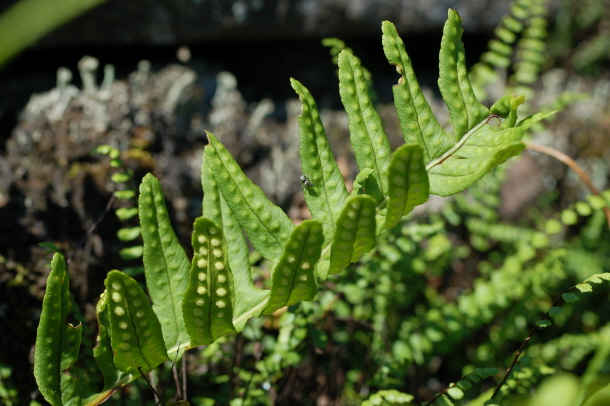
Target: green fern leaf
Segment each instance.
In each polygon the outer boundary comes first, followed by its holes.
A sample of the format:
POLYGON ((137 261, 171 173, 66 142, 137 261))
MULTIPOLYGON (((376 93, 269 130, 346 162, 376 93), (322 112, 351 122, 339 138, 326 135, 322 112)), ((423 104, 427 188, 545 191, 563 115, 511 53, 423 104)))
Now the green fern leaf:
POLYGON ((592 286, 588 283, 583 282, 579 284, 574 287, 579 290, 582 293, 589 293, 593 291, 592 286))
MULTIPOLYGON (((426 167, 428 171, 430 183, 430 193, 442 196, 448 196, 458 193, 479 179, 490 170, 504 162, 509 158, 519 154, 526 146, 520 142, 526 128, 521 126, 497 129, 492 127, 489 122, 492 117, 486 117, 471 129, 450 149, 441 156, 428 163, 426 167)), ((511 110, 497 117, 502 120, 512 120, 517 107, 524 102, 523 97, 508 96, 512 98, 511 110)), ((501 99, 503 107, 506 99, 501 99)))
POLYGON ((218 225, 222 227, 227 245, 229 266, 232 271, 235 295, 233 322, 236 332, 241 332, 249 318, 259 316, 267 302, 270 291, 258 289, 253 283, 249 258, 248 246, 241 228, 235 216, 224 200, 219 191, 210 169, 204 157, 204 161, 202 165, 202 184, 204 192, 203 207, 204 215, 218 225))
POLYGON ((205 149, 206 158, 221 193, 227 204, 235 215, 240 225, 245 231, 254 247, 260 254, 271 262, 276 263, 282 255, 284 247, 294 226, 285 213, 278 207, 272 204, 265 196, 261 189, 252 183, 239 167, 230 154, 212 133, 207 133, 210 142, 205 149))
POLYGON ((349 129, 351 142, 353 146, 357 164, 361 170, 368 168, 373 169, 373 176, 379 186, 379 192, 373 191, 366 191, 379 203, 387 193, 388 188, 386 175, 390 160, 391 151, 388 140, 383 128, 381 120, 371 101, 366 81, 359 61, 354 55, 344 50, 339 55, 339 74, 341 99, 349 118, 349 129))
POLYGON ((94 356, 104 380, 104 387, 100 395, 103 393, 119 386, 121 382, 126 383, 129 379, 129 375, 119 370, 115 366, 110 334, 110 327, 109 312, 107 303, 108 299, 108 295, 102 295, 96 306, 96 311, 98 322, 98 329, 97 344, 93 349, 94 356))
POLYGON ((394 99, 403 135, 406 143, 418 143, 424 149, 424 162, 426 163, 441 155, 453 145, 453 141, 441 127, 433 113, 419 85, 410 60, 402 40, 399 36, 394 25, 388 21, 383 21, 382 26, 383 35, 382 40, 384 52, 390 64, 395 65, 398 73, 402 75, 397 85, 393 86, 394 99))
POLYGON ((69 290, 69 279, 66 272, 66 266, 64 258, 61 254, 55 252, 51 265, 51 271, 48 277, 36 339, 36 349, 34 357, 34 375, 40 391, 46 400, 53 406, 68 405, 80 405, 81 397, 78 377, 74 376, 73 367, 77 360, 82 334, 82 325, 75 327, 66 321, 71 308, 71 302, 69 290))
POLYGON ((232 323, 234 300, 234 291, 233 276, 227 258, 227 247, 222 230, 209 219, 202 217, 195 220, 192 241, 194 254, 189 278, 189 282, 182 305, 187 329, 190 336, 190 347, 211 344, 219 338, 235 331, 232 323))
POLYGON ((394 153, 391 160, 388 174, 389 180, 389 189, 387 210, 386 215, 385 228, 389 229, 395 226, 401 218, 411 212, 415 206, 419 205, 427 201, 429 194, 429 186, 427 173, 424 164, 422 148, 417 144, 407 144, 398 148, 394 153))
POLYGON ((160 323, 149 303, 146 295, 135 280, 122 272, 113 269, 108 275, 105 281, 108 308, 111 343, 114 354, 114 362, 118 370, 138 376, 142 373, 147 373, 164 361, 168 359, 160 323))
POLYGON ((316 264, 320 257, 322 245, 324 237, 321 223, 316 220, 305 220, 294 229, 287 244, 283 256, 274 269, 272 276, 272 286, 268 304, 263 313, 270 314, 280 308, 293 305, 301 301, 313 300, 317 292, 317 285, 315 273, 316 264))
MULTIPOLYGON (((435 118, 418 84, 403 43, 392 24, 385 21, 382 26, 384 33, 384 51, 389 62, 396 66, 402 77, 394 88, 395 102, 406 143, 416 142, 422 147, 430 184, 430 193, 446 196, 456 194, 483 176, 489 170, 522 151, 525 145, 520 142, 527 125, 515 125, 517 108, 523 101, 522 97, 504 98, 492 107, 492 113, 477 100, 467 75, 464 46, 461 41, 463 30, 461 26, 461 18, 455 10, 449 10, 448 19, 445 25, 439 60, 439 86, 443 98, 449 109, 454 129, 453 138, 445 133, 435 118), (495 116, 501 123, 499 128, 491 128, 490 121, 495 116), (502 111, 503 114, 494 113, 494 109, 502 111)), ((538 120, 544 117, 536 117, 531 120, 538 120)))
POLYGON ((367 194, 367 190, 374 188, 378 185, 372 179, 371 181, 373 171, 369 168, 365 168, 359 172, 353 182, 353 187, 351 195, 367 194))
POLYGON ((376 231, 375 208, 376 204, 373 198, 367 195, 356 195, 348 198, 339 218, 334 238, 331 247, 329 274, 339 273, 351 263, 358 261, 362 255, 370 251, 375 247, 376 243, 375 235, 376 231))
POLYGON ((583 282, 589 282, 599 284, 603 282, 604 280, 609 281, 610 281, 610 273, 600 273, 594 275, 590 277, 586 280, 583 282))
POLYGON ((170 360, 174 358, 172 354, 179 350, 180 345, 187 343, 189 339, 183 319, 182 310, 182 302, 188 281, 189 261, 172 228, 159 181, 152 174, 147 174, 143 179, 140 187, 139 212, 142 235, 144 243, 143 259, 148 291, 153 303, 153 308, 161 324, 164 339, 170 360))
POLYGON ((452 398, 456 400, 462 399, 464 397, 464 393, 460 388, 456 387, 451 387, 447 389, 447 394, 452 398))
POLYGON ((573 303, 580 299, 579 298, 579 297, 573 293, 568 292, 563 294, 562 295, 563 300, 567 303, 573 303))
POLYGON ((444 27, 439 60, 439 77, 438 84, 443 98, 449 109, 454 131, 455 140, 458 141, 474 127, 486 119, 490 111, 478 101, 471 86, 466 65, 464 45, 461 41, 463 30, 461 23, 462 19, 456 10, 449 9, 448 18, 444 27))
POLYGON ((443 406, 454 406, 454 404, 450 399, 450 398, 446 396, 442 396, 438 398, 437 397, 436 401, 438 405, 443 406))
POLYGON ((346 199, 348 195, 343 178, 331 151, 314 99, 308 90, 297 80, 291 79, 292 86, 299 96, 302 103, 302 112, 299 117, 300 135, 300 152, 303 172, 311 181, 313 185, 305 190, 304 195, 313 218, 319 220, 324 226, 325 246, 329 244, 335 230, 335 224, 346 199))

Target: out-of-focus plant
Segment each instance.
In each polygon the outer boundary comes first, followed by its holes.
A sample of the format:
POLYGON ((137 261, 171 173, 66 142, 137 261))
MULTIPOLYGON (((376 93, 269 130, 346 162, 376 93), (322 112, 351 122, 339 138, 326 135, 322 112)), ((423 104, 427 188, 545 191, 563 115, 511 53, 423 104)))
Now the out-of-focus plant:
POLYGON ((0 67, 26 48, 50 32, 94 7, 107 0, 20 0, 0 15, 0 67))

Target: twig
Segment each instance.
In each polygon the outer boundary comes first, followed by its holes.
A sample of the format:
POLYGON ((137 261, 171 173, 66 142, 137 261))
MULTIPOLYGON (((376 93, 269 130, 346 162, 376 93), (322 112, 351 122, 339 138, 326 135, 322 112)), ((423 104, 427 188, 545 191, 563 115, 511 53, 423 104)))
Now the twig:
MULTIPOLYGON (((528 335, 519 348, 516 353, 510 366, 507 370, 501 382, 497 386, 494 391, 490 399, 493 399, 499 392, 501 388, 506 382, 510 374, 514 368, 517 363, 520 356, 523 352, 535 332, 539 327, 537 324, 534 324, 528 335)), ((569 289, 563 292, 553 303, 549 309, 540 320, 544 320, 548 318, 550 309, 556 306, 563 299, 563 295, 571 291, 577 287, 575 285, 569 289)))
POLYGON ((70 256, 66 261, 67 264, 70 264, 74 257, 77 251, 82 247, 85 242, 91 235, 110 210, 115 199, 115 195, 112 194, 104 210, 92 226, 90 226, 85 235, 80 239, 79 243, 70 256))
POLYGON ((143 372, 141 367, 136 368, 138 369, 141 374, 141 375, 151 388, 153 391, 159 403, 157 403, 157 405, 161 404, 161 405, 165 406, 165 404, 154 387, 149 380, 148 380, 143 372))
MULTIPOLYGON (((586 185, 593 195, 602 197, 600 193, 594 185, 591 180, 581 167, 576 162, 576 161, 567 155, 553 148, 542 145, 530 143, 526 143, 526 149, 546 154, 562 162, 572 169, 586 185)), ((608 221, 608 225, 610 229, 610 209, 606 205, 603 209, 608 221)))

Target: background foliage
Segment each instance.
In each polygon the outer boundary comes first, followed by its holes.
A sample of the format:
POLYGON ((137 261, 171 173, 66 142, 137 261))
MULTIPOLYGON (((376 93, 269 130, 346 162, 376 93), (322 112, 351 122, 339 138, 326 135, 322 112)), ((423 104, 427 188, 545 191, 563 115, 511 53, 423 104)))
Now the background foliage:
MULTIPOLYGON (((529 328, 564 290, 595 273, 609 272, 608 232, 599 199, 577 199, 567 203, 551 189, 515 221, 506 221, 500 214, 503 200, 500 186, 507 173, 500 168, 462 194, 411 216, 397 228, 384 234, 376 250, 350 269, 326 282, 327 286, 314 302, 294 305, 283 313, 249 321, 242 334, 225 337, 189 356, 188 387, 192 404, 265 404, 294 402, 311 404, 322 399, 357 405, 381 389, 393 389, 415 395, 417 400, 426 400, 478 367, 506 367, 529 328)), ((537 334, 505 390, 511 396, 528 394, 531 387, 548 388, 556 395, 558 388, 583 383, 600 387, 608 381, 608 289, 603 286, 565 309, 554 320, 554 325, 537 334), (561 371, 573 375, 558 375, 544 382, 544 378, 561 371)), ((123 402, 138 404, 142 398, 153 398, 144 382, 136 382, 121 395, 123 402)), ((265 263, 252 256, 253 273, 265 280, 269 270, 265 263)), ((465 391, 470 400, 493 384, 489 379, 465 391)), ((161 369, 157 372, 162 386, 171 380, 169 371, 161 369)), ((10 380, 6 380, 6 403, 18 397, 10 392, 10 380)), ((177 388, 171 383, 164 398, 170 399, 177 388)), ((400 396, 392 391, 378 396, 400 396)))

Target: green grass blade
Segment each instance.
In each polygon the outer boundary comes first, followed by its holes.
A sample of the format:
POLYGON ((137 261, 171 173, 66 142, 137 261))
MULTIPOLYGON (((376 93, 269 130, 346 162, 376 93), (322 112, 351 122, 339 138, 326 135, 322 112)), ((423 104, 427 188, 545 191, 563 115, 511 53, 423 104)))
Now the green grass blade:
POLYGON ((188 287, 184 297, 183 308, 186 325, 190 336, 190 347, 211 344, 223 335, 229 334, 235 331, 232 320, 234 301, 233 276, 227 258, 227 247, 222 230, 207 218, 200 217, 195 221, 192 239, 194 254, 189 279, 188 287))
POLYGON ((114 352, 114 363, 119 370, 138 376, 142 373, 148 373, 157 366, 168 358, 160 323, 151 306, 146 295, 135 280, 122 272, 114 270, 108 274, 105 284, 107 289, 111 344, 114 352))
POLYGON ((358 261, 364 253, 371 251, 376 246, 376 225, 375 214, 376 204, 373 198, 367 195, 357 195, 355 196, 350 196, 346 202, 338 221, 335 235, 331 248, 331 254, 329 272, 331 274, 338 273, 345 269, 349 264, 358 261))
POLYGON ((391 153, 389 142, 383 128, 381 120, 371 101, 366 81, 359 61, 354 55, 344 50, 339 55, 339 74, 341 99, 349 118, 349 131, 357 163, 360 169, 369 168, 373 170, 373 175, 378 184, 381 193, 372 195, 378 203, 386 196, 388 188, 386 175, 391 153))
POLYGON ((51 271, 48 277, 39 325, 37 331, 34 361, 34 375, 40 391, 44 398, 53 406, 66 405, 80 405, 81 395, 78 380, 74 371, 73 367, 77 360, 82 334, 82 325, 75 327, 66 321, 71 308, 71 302, 69 290, 69 284, 64 257, 60 253, 55 253, 51 265, 51 271))
POLYGON ((405 144, 397 149, 394 153, 391 160, 389 170, 389 196, 386 214, 385 228, 389 229, 395 226, 401 218, 411 212, 413 208, 427 201, 429 194, 429 186, 428 177, 424 163, 424 154, 422 148, 417 144, 405 144))
POLYGON ((169 359, 174 359, 173 353, 179 350, 180 345, 185 344, 189 340, 182 314, 182 300, 188 283, 189 261, 172 228, 159 181, 152 174, 147 174, 143 179, 140 187, 139 212, 142 235, 144 243, 143 258, 146 277, 147 288, 153 303, 153 308, 161 324, 164 340, 167 346, 169 359))
POLYGON ((316 264, 320 257, 324 237, 321 223, 316 220, 305 220, 294 229, 287 244, 284 254, 273 271, 271 293, 268 304, 263 314, 270 314, 280 308, 293 305, 301 301, 313 300, 317 292, 317 283, 315 273, 316 264))
POLYGON ((399 36, 394 25, 385 20, 382 24, 383 35, 382 39, 384 52, 390 64, 396 66, 398 73, 402 75, 397 84, 393 86, 394 99, 404 139, 407 144, 416 143, 423 147, 424 153, 424 162, 426 163, 441 155, 453 146, 454 142, 440 125, 433 113, 419 85, 410 60, 402 40, 399 36))
POLYGON ((448 9, 448 19, 444 27, 439 58, 439 77, 438 84, 443 98, 448 107, 453 125, 455 138, 457 142, 474 127, 489 115, 489 110, 477 100, 470 82, 466 65, 464 45, 461 41, 463 30, 461 23, 462 19, 456 10, 448 9))
POLYGON ((272 204, 265 196, 261 189, 252 183, 243 172, 230 154, 212 133, 208 133, 209 143, 205 149, 206 159, 212 170, 214 177, 224 199, 235 215, 240 225, 245 231, 254 247, 260 254, 271 262, 276 263, 282 255, 284 247, 294 226, 285 213, 278 207, 272 204))
POLYGON ((233 322, 236 332, 241 332, 249 318, 259 316, 266 304, 270 291, 258 289, 254 284, 252 279, 248 246, 241 228, 235 216, 222 197, 219 191, 213 176, 204 156, 204 161, 202 165, 202 184, 204 192, 203 207, 204 215, 218 225, 222 225, 228 249, 228 260, 233 276, 235 295, 235 300, 233 316, 233 322))
POLYGON ((324 229, 325 245, 329 243, 334 233, 336 221, 348 195, 345 187, 345 183, 332 152, 314 100, 309 91, 298 81, 291 79, 292 86, 299 96, 302 103, 302 112, 298 119, 300 128, 300 153, 303 173, 311 180, 314 186, 304 189, 304 196, 313 218, 318 220, 325 225, 324 229))

